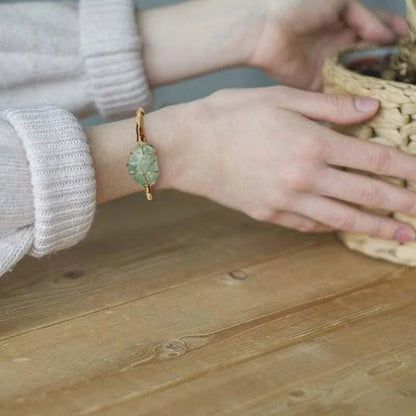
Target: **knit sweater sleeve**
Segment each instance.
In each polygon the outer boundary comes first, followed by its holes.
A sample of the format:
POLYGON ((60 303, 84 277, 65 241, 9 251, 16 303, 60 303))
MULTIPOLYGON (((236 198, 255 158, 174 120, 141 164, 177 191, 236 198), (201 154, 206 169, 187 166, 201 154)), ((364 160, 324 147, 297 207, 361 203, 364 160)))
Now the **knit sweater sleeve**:
POLYGON ((133 0, 81 0, 79 1, 59 1, 10 2, 0 5, 0 109, 25 106, 57 105, 82 116, 97 110, 105 117, 119 117, 132 115, 138 106, 148 107, 151 102, 151 94, 146 79, 141 54, 141 44, 135 17, 133 0))
POLYGON ((87 142, 82 129, 72 114, 58 107, 48 106, 35 109, 9 109, 0 113, 0 276, 9 270, 27 253, 36 257, 41 257, 72 246, 81 240, 87 233, 93 220, 95 208, 95 189, 94 172, 87 142))

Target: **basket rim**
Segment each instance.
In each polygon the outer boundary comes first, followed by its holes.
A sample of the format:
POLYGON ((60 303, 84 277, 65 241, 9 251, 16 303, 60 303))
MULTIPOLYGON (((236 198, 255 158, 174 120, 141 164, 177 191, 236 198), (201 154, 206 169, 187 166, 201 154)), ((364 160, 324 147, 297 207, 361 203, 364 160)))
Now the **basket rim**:
POLYGON ((371 76, 361 74, 355 71, 349 69, 343 65, 341 61, 344 56, 349 53, 359 51, 369 51, 377 49, 390 49, 397 48, 397 45, 383 46, 371 44, 361 44, 356 46, 343 49, 338 51, 331 56, 326 59, 325 66, 330 64, 335 66, 337 71, 339 71, 350 77, 354 77, 362 79, 367 80, 373 84, 390 85, 400 89, 410 89, 416 92, 416 84, 408 83, 397 81, 391 80, 387 80, 371 76))

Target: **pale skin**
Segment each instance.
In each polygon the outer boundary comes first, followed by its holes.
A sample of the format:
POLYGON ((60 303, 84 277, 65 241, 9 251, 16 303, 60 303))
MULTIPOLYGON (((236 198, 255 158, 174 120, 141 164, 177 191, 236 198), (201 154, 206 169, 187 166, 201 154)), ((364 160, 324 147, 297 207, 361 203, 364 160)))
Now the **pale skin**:
MULTIPOLYGON (((381 10, 370 11, 355 0, 259 0, 196 0, 170 7, 143 12, 139 15, 141 32, 145 47, 144 56, 150 83, 155 87, 206 72, 237 65, 248 65, 261 68, 296 89, 280 86, 265 88, 220 91, 206 98, 189 103, 169 107, 146 115, 144 119, 144 130, 148 140, 157 150, 161 174, 156 189, 174 189, 204 196, 257 219, 307 232, 324 232, 339 230, 363 233, 387 239, 410 241, 415 240, 415 232, 410 226, 392 219, 357 210, 353 204, 359 204, 372 209, 386 209, 416 215, 416 195, 409 191, 369 177, 342 171, 339 166, 416 181, 416 166, 414 158, 395 149, 358 140, 330 130, 314 121, 321 120, 347 125, 359 123, 373 116, 378 110, 378 102, 368 98, 335 96, 317 93, 321 86, 320 68, 324 59, 335 50, 352 44, 361 39, 379 43, 389 43, 406 34, 407 28, 403 18, 381 10)), ((138 191, 139 187, 128 174, 126 163, 135 142, 135 119, 131 119, 87 129, 97 180, 97 202, 104 202, 138 191)))

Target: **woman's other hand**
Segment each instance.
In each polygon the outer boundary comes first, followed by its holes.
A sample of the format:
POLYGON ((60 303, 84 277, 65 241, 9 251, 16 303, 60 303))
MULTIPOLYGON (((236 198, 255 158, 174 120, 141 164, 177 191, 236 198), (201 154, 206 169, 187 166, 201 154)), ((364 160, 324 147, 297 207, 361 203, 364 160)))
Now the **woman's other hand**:
POLYGON ((258 29, 255 46, 248 61, 249 64, 263 69, 287 85, 298 88, 313 90, 320 90, 322 81, 321 76, 321 69, 324 59, 335 51, 352 45, 359 41, 366 41, 381 44, 387 44, 395 42, 398 37, 407 35, 407 24, 404 17, 380 9, 371 11, 358 1, 354 0, 292 0, 288 1, 272 0, 262 0, 254 3, 262 10, 262 17, 257 20, 258 29))

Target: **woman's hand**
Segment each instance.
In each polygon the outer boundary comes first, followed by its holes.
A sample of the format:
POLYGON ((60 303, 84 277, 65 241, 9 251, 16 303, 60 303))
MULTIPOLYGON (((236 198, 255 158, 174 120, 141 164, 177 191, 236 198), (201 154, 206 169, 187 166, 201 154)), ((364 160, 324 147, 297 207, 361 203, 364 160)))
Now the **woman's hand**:
POLYGON ((344 167, 416 181, 416 167, 414 158, 395 149, 349 137, 333 131, 311 120, 324 120, 340 124, 356 124, 374 115, 378 107, 377 101, 371 99, 346 97, 299 91, 286 87, 271 87, 262 89, 232 90, 221 91, 202 100, 179 106, 173 106, 145 116, 145 129, 148 139, 159 150, 161 175, 159 188, 173 188, 207 197, 227 206, 241 211, 256 219, 286 226, 302 231, 328 231, 333 229, 367 234, 387 239, 410 241, 416 237, 411 227, 395 220, 359 210, 350 204, 359 204, 369 208, 397 211, 416 215, 416 195, 410 191, 379 180, 338 169, 344 167))
POLYGON ((299 88, 318 90, 321 84, 321 67, 324 59, 336 50, 353 44, 359 40, 381 43, 390 43, 407 34, 407 24, 403 17, 381 10, 370 11, 356 0, 198 0, 182 2, 171 6, 138 12, 139 26, 144 47, 143 52, 147 76, 152 86, 162 85, 228 67, 249 65, 261 68, 284 83, 299 88))
POLYGON ((360 40, 378 43, 393 43, 398 37, 407 35, 407 24, 403 17, 381 10, 369 10, 356 0, 293 0, 289 1, 273 0, 261 0, 255 4, 263 10, 263 19, 258 23, 263 29, 259 33, 256 44, 248 63, 261 68, 287 85, 303 89, 318 90, 321 86, 321 69, 324 59, 338 49, 350 46, 360 40))

